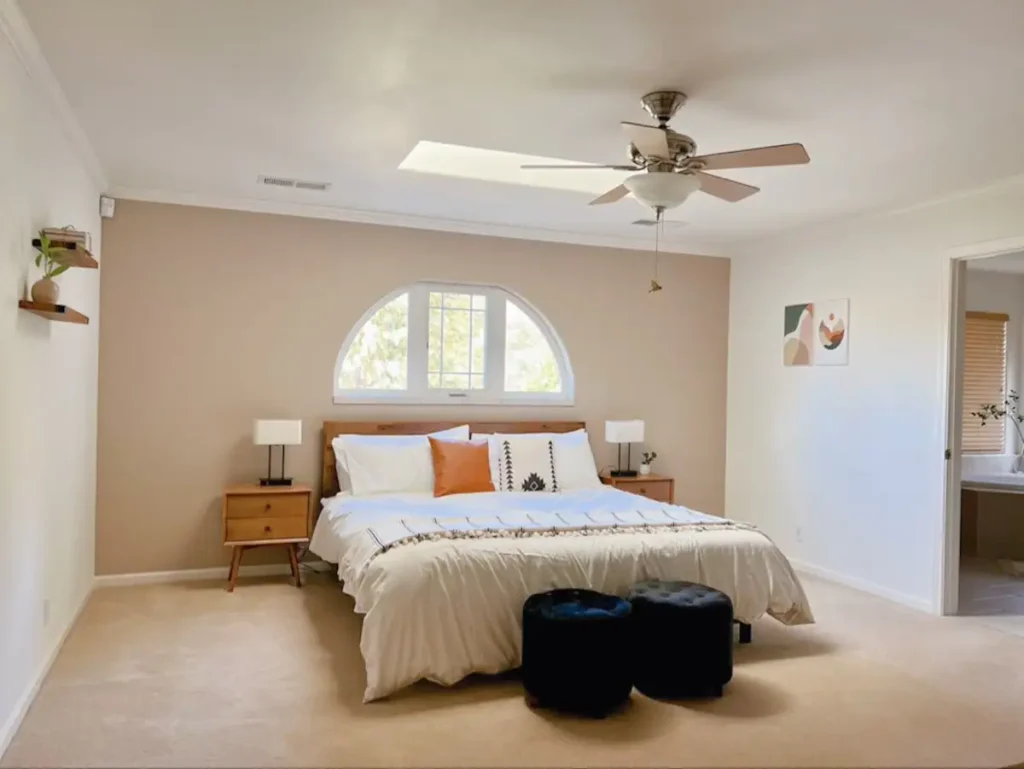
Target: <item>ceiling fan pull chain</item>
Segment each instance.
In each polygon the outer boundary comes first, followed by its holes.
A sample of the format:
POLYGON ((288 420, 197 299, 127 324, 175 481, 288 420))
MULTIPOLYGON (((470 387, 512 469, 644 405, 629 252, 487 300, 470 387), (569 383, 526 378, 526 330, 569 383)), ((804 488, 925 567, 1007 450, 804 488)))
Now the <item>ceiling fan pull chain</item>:
POLYGON ((649 293, 653 293, 662 290, 662 287, 658 281, 658 269, 660 246, 660 236, 663 225, 663 219, 664 207, 660 206, 655 207, 656 216, 655 233, 656 237, 655 244, 654 267, 654 274, 649 291, 649 293))

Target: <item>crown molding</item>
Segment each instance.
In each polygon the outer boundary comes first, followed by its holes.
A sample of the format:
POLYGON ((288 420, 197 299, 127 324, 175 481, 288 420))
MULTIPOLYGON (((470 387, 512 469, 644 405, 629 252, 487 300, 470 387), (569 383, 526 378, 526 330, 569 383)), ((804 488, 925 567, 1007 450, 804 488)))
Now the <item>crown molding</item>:
POLYGON ((36 87, 43 102, 55 118, 62 132, 95 184, 103 191, 108 186, 105 173, 93 146, 81 126, 63 90, 43 54, 36 37, 15 0, 0 0, 0 31, 10 42, 16 55, 29 78, 36 87))
MULTIPOLYGON (((221 196, 154 189, 127 188, 114 186, 106 194, 119 199, 311 218, 377 225, 517 239, 652 252, 654 248, 654 237, 631 237, 472 221, 387 212, 287 202, 237 196, 221 196)), ((728 257, 718 247, 694 243, 686 244, 661 240, 660 252, 717 257, 728 257)))

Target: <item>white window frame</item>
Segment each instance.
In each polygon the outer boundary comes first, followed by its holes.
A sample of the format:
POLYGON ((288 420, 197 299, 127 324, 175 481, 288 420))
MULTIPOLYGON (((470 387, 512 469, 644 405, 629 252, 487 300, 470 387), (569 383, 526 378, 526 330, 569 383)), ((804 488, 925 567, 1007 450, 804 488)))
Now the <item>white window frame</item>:
POLYGON ((384 296, 365 312, 349 331, 337 356, 333 377, 333 400, 335 404, 487 405, 572 406, 574 402, 574 378, 567 351, 552 326, 542 314, 519 295, 500 286, 466 283, 419 282, 401 287, 384 296), (487 297, 484 388, 463 390, 429 388, 427 374, 429 319, 429 296, 431 292, 483 294, 487 297), (342 389, 339 384, 343 361, 361 329, 383 306, 407 292, 409 318, 407 386, 406 390, 342 389), (505 300, 511 301, 533 321, 546 339, 558 366, 562 390, 557 393, 521 393, 504 391, 506 314, 505 300))

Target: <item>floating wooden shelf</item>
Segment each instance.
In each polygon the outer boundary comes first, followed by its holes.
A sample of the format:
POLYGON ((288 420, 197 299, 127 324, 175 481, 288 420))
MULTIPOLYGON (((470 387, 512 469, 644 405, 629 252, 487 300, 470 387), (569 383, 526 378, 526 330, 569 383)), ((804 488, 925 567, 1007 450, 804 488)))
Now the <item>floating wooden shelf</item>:
MULTIPOLYGON (((69 242, 65 244, 61 245, 57 242, 51 240, 51 250, 64 252, 61 256, 61 261, 66 262, 76 267, 91 269, 99 268, 98 262, 93 256, 85 247, 73 242, 69 242)), ((37 238, 32 241, 32 246, 38 249, 42 246, 41 240, 37 238)))
POLYGON ((65 305, 34 302, 26 300, 19 300, 19 308, 23 309, 53 321, 81 324, 89 324, 89 318, 81 313, 65 305))

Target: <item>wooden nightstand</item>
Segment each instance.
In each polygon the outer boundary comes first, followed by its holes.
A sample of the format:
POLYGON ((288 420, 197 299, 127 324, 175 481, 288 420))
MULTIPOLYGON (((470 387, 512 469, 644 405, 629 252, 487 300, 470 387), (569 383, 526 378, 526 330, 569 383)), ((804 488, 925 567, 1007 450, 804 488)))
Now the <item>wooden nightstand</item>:
POLYGON ((670 477, 652 474, 644 476, 638 475, 634 477, 613 477, 607 473, 602 473, 600 477, 602 483, 627 492, 637 494, 659 502, 674 503, 674 479, 670 477))
POLYGON ((303 485, 279 486, 239 485, 225 488, 223 498, 223 544, 234 548, 229 575, 229 592, 234 589, 243 552, 248 548, 272 545, 285 545, 288 551, 291 570, 297 588, 302 586, 298 562, 298 546, 309 542, 311 520, 310 516, 312 489, 303 485))

